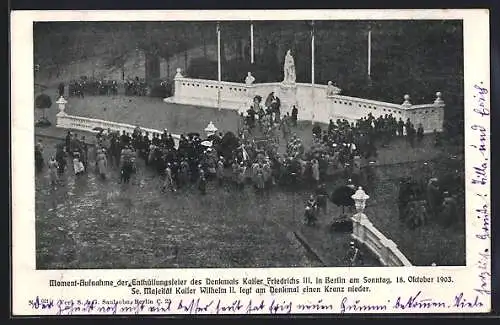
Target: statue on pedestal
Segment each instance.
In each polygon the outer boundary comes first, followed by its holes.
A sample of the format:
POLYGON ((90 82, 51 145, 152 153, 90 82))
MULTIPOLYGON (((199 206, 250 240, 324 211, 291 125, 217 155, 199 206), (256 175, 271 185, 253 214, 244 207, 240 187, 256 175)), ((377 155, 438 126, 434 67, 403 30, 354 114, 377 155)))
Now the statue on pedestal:
POLYGON ((295 84, 296 80, 296 78, 294 60, 293 56, 291 54, 291 50, 288 50, 286 56, 285 55, 284 68, 284 78, 283 83, 286 84, 295 84))
POLYGON ((248 72, 248 73, 245 79, 245 84, 248 85, 252 85, 255 80, 255 77, 250 73, 252 72, 248 72))
POLYGON ((327 86, 327 97, 329 97, 340 94, 341 90, 335 85, 334 84, 332 81, 328 81, 327 86))

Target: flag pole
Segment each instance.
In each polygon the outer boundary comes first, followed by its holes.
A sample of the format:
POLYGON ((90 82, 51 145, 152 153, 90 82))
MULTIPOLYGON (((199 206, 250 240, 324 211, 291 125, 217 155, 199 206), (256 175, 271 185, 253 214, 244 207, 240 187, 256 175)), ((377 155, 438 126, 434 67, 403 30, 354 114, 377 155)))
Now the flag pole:
POLYGON ((220 90, 221 86, 221 46, 220 29, 220 25, 218 21, 217 24, 217 52, 218 72, 218 85, 217 90, 218 88, 217 99, 217 104, 219 111, 221 108, 220 104, 221 98, 221 94, 220 90))
POLYGON ((371 27, 368 32, 368 58, 367 71, 368 77, 370 80, 371 76, 371 32, 371 27))
POLYGON ((314 124, 315 116, 315 98, 314 94, 315 82, 315 36, 314 25, 314 21, 312 21, 311 28, 311 83, 312 103, 312 124, 314 124))
POLYGON ((254 29, 253 22, 251 22, 250 27, 250 41, 251 53, 250 51, 251 58, 251 62, 253 65, 254 61, 254 29))

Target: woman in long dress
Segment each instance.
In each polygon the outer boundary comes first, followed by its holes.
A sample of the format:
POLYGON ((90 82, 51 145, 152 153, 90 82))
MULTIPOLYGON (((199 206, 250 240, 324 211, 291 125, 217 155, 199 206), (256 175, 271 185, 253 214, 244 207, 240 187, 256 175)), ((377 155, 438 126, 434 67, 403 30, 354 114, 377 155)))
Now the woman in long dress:
POLYGON ((52 156, 49 161, 48 164, 49 173, 51 185, 56 185, 58 181, 58 164, 54 157, 52 156))
POLYGON ((312 175, 313 179, 317 186, 318 184, 319 186, 320 176, 319 168, 319 164, 318 160, 314 159, 312 162, 312 175))
POLYGON ((107 158, 106 154, 103 148, 99 148, 96 153, 97 169, 98 173, 101 177, 102 179, 106 179, 107 175, 107 164, 108 166, 107 158))

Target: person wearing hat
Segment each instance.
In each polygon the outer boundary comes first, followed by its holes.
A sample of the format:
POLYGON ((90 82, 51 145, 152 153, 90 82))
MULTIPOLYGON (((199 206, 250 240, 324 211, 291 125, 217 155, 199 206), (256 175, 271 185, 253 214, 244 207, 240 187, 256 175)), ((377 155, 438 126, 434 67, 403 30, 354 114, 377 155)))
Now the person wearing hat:
POLYGON ((247 168, 243 161, 241 162, 240 163, 237 172, 238 172, 237 179, 237 183, 239 188, 242 189, 244 188, 244 184, 246 177, 246 172, 247 168))
POLYGON ((198 188, 201 194, 204 195, 206 194, 206 184, 207 182, 204 171, 201 167, 201 165, 199 165, 199 173, 198 184, 198 188))
POLYGON ((51 156, 49 160, 48 165, 49 174, 51 185, 56 185, 58 181, 58 164, 54 156, 51 156))
POLYGON ((72 137, 71 136, 71 131, 68 130, 65 138, 65 144, 66 152, 70 153, 71 151, 72 153, 71 148, 71 141, 72 137))
POLYGON ((298 114, 298 110, 296 106, 294 105, 293 105, 291 113, 291 118, 292 124, 295 128, 297 126, 298 114))
POLYGON ((306 203, 304 214, 304 220, 306 225, 311 226, 315 225, 317 218, 316 214, 318 209, 316 201, 314 195, 311 195, 309 199, 306 203))
POLYGON ((437 217, 443 201, 441 191, 439 187, 437 178, 430 178, 427 184, 426 191, 426 202, 429 215, 433 217, 437 217))
POLYGON ((64 143, 59 144, 61 145, 57 145, 55 158, 58 164, 58 174, 61 175, 64 173, 67 162, 66 157, 67 155, 65 149, 64 143))
POLYGON ((216 177, 220 186, 224 185, 223 184, 224 176, 224 158, 221 156, 220 156, 217 162, 217 164, 216 177))
POLYGON ((88 158, 88 146, 86 142, 85 136, 83 136, 81 137, 80 146, 80 150, 82 162, 86 170, 88 167, 87 168, 88 158))
POLYGON ((445 227, 449 227, 450 226, 457 220, 458 212, 457 202, 455 198, 447 191, 446 190, 443 194, 444 198, 441 207, 440 215, 440 219, 443 223, 445 227))
POLYGON ((168 188, 170 191, 175 192, 176 192, 176 190, 172 174, 172 167, 171 163, 167 163, 167 165, 165 171, 165 178, 164 183, 161 190, 163 193, 168 188))
POLYGON ((80 175, 85 171, 84 166, 80 159, 80 154, 78 151, 73 153, 73 163, 74 171, 75 175, 79 176, 80 175))
POLYGON ((187 158, 182 158, 182 159, 179 165, 178 180, 177 187, 182 187, 188 184, 189 180, 189 175, 190 167, 187 158))
POLYGON ((354 241, 350 241, 349 248, 346 257, 346 262, 347 266, 352 267, 360 266, 363 265, 363 260, 362 255, 360 251, 356 245, 354 241))
POLYGON ((96 153, 96 161, 97 171, 103 180, 107 177, 107 165, 108 165, 106 153, 104 148, 98 148, 97 152, 96 153))
POLYGON ((325 184, 320 184, 316 189, 315 193, 316 195, 316 201, 318 206, 318 210, 321 209, 323 210, 325 214, 327 213, 327 209, 328 195, 325 184))
POLYGON ((125 183, 129 183, 131 174, 133 173, 134 169, 134 153, 130 146, 126 143, 125 144, 123 148, 120 153, 120 166, 121 164, 120 171, 120 180, 124 182, 125 183))
POLYGON ((320 176, 319 163, 317 159, 313 159, 311 162, 311 168, 313 181, 314 181, 316 186, 318 186, 320 181, 320 176))

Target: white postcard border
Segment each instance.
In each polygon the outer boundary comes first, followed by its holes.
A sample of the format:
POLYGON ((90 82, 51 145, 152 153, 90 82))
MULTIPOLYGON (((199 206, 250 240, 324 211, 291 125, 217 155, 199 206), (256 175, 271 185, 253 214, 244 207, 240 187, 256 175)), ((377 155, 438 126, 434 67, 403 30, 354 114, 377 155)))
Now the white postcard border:
MULTIPOLYGON (((274 304, 275 313, 286 313, 289 302, 293 313, 312 313, 317 312, 340 313, 343 296, 348 299, 346 303, 362 306, 380 306, 387 304, 388 308, 355 310, 349 312, 411 313, 490 312, 490 260, 487 256, 491 249, 489 235, 490 214, 489 115, 484 114, 489 108, 490 71, 489 62, 489 13, 486 9, 443 10, 342 10, 190 11, 26 11, 14 11, 11 16, 11 52, 12 198, 12 257, 13 315, 54 314, 54 309, 35 308, 29 302, 37 297, 44 298, 85 300, 142 299, 146 297, 132 295, 129 287, 49 287, 49 280, 96 279, 119 281, 135 278, 186 279, 225 278, 259 277, 294 278, 310 277, 313 281, 318 277, 391 277, 393 284, 370 284, 371 293, 299 294, 256 294, 194 295, 172 296, 173 306, 178 307, 178 300, 189 301, 196 298, 201 307, 215 301, 206 311, 200 309, 199 313, 236 313, 232 309, 215 308, 215 304, 229 305, 239 299, 246 308, 250 299, 256 305, 262 301, 265 306, 262 310, 254 309, 252 313, 272 313, 274 304), (362 19, 463 19, 464 37, 464 57, 466 184, 466 245, 467 267, 334 268, 208 269, 98 270, 67 270, 43 271, 35 269, 34 161, 33 93, 27 85, 33 85, 33 21, 61 21, 80 20, 87 21, 172 20, 251 20, 362 19), (391 307, 398 296, 405 301, 417 295, 421 299, 429 299, 437 305, 416 308, 396 309, 391 307), (406 278, 411 275, 436 279, 451 276, 454 283, 395 283, 395 276, 406 278), (300 304, 321 304, 327 305, 332 305, 334 309, 298 310, 300 304), (477 166, 483 166, 486 185, 472 184, 473 180, 478 178, 477 166), (454 306, 453 302, 461 293, 463 302, 476 302, 474 306, 454 306), (479 152, 481 127, 485 130, 486 140, 482 143, 487 150, 479 152), (486 204, 485 215, 478 212, 486 204), (487 234, 487 239, 481 239, 481 234, 487 234), (446 308, 437 303, 444 301, 446 308)), ((171 314, 186 313, 186 309, 172 307, 171 314)), ((246 313, 244 308, 237 313, 246 313)), ((138 311, 126 310, 129 314, 138 311)), ((147 297, 155 301, 158 297, 147 297)))

